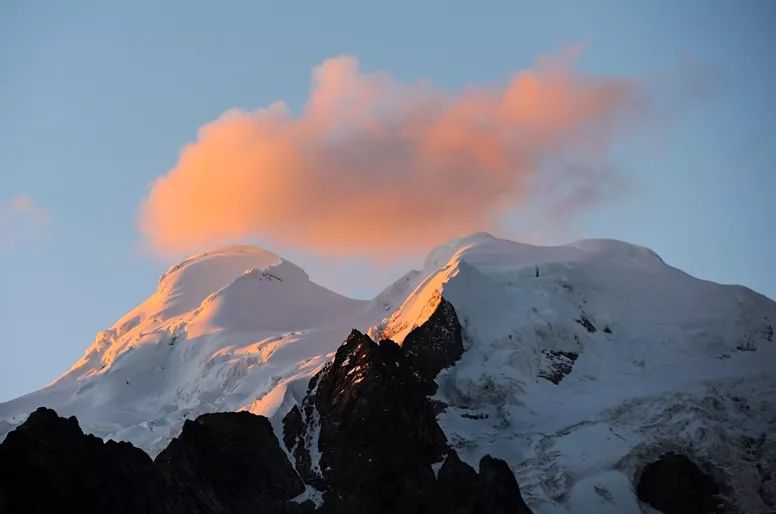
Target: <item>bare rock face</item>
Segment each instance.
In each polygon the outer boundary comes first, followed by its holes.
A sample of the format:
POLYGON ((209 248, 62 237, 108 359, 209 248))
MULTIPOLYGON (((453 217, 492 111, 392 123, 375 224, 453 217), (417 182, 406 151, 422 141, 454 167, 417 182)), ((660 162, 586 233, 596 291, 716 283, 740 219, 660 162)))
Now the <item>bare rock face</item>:
POLYGON ((153 475, 153 462, 147 454, 128 443, 103 442, 100 438, 82 433, 75 417, 61 418, 51 409, 39 408, 28 417, 27 421, 8 434, 0 447, 0 513, 57 513, 62 512, 101 513, 105 512, 126 513, 145 512, 152 513, 163 512, 154 501, 158 493, 158 484, 153 475))
POLYGON ((297 412, 287 418, 285 438, 289 442, 302 476, 325 492, 325 512, 413 512, 433 487, 434 477, 430 464, 442 459, 446 448, 444 435, 435 420, 435 413, 426 398, 424 384, 413 372, 402 349, 389 339, 376 344, 366 336, 354 330, 338 351, 333 362, 312 381, 313 388, 302 404, 303 421, 300 432, 293 433, 292 422, 296 424, 297 412), (319 462, 312 462, 308 455, 320 454, 319 462))
POLYGON ((454 363, 463 351, 460 325, 452 305, 442 299, 434 314, 423 325, 409 333, 401 347, 389 339, 377 342, 354 330, 337 352, 333 361, 311 380, 308 393, 300 408, 293 408, 284 420, 284 442, 294 457, 297 470, 306 482, 323 493, 322 511, 328 513, 468 513, 483 512, 530 513, 522 499, 513 474, 505 462, 486 456, 480 464, 480 473, 461 461, 448 445, 444 434, 436 421, 437 407, 427 396, 435 391, 434 377, 440 370, 454 363), (432 466, 441 463, 439 474, 435 476, 432 466))
POLYGON ((441 370, 453 365, 462 355, 464 351, 460 324, 453 305, 444 298, 440 298, 439 304, 434 312, 425 323, 411 331, 405 338, 402 345, 410 365, 422 379, 432 384, 432 395, 436 390, 436 385, 433 381, 441 370))
POLYGON ((723 507, 715 496, 720 492, 718 486, 711 477, 703 473, 696 464, 683 455, 668 453, 656 461, 645 466, 638 483, 637 492, 639 500, 666 514, 706 514, 721 513, 723 507))
POLYGON ((4 513, 165 513, 300 513, 312 510, 312 506, 289 501, 304 490, 303 484, 292 468, 274 435, 267 419, 247 413, 227 413, 207 414, 185 424, 182 433, 153 461, 141 450, 128 443, 105 442, 94 436, 83 434, 75 418, 60 418, 52 409, 39 408, 0 445, 0 512, 4 513))
POLYGON ((304 491, 304 485, 292 467, 277 440, 268 419, 245 412, 200 415, 195 421, 186 421, 180 436, 172 441, 156 458, 154 465, 165 487, 170 510, 176 512, 196 512, 206 506, 202 512, 286 512, 286 503, 304 491))
POLYGON ((486 512, 496 514, 519 513, 530 513, 531 511, 522 499, 515 477, 506 462, 486 455, 479 462, 479 473, 458 458, 457 454, 452 449, 439 471, 434 491, 432 512, 461 514, 486 512))
POLYGON ((543 362, 538 371, 538 376, 547 380, 558 386, 565 376, 571 373, 574 364, 578 357, 578 353, 550 350, 542 350, 543 362))

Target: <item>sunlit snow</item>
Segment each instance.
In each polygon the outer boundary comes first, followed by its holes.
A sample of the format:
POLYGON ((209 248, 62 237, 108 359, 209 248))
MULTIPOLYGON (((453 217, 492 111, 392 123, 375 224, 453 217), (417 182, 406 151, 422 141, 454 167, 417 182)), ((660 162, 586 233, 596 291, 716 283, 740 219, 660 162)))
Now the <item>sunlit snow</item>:
POLYGON ((351 300, 311 282, 304 271, 272 253, 250 247, 232 247, 195 256, 170 269, 160 280, 156 292, 98 337, 72 369, 44 389, 0 405, 0 437, 42 404, 64 415, 76 415, 86 431, 113 439, 130 441, 154 454, 177 434, 184 420, 205 412, 243 410, 269 416, 277 431, 280 417, 304 396, 309 378, 324 365, 353 327, 400 343, 411 329, 425 322, 443 296, 454 305, 462 325, 466 350, 461 360, 438 376, 438 398, 450 405, 438 420, 461 457, 474 465, 484 453, 507 459, 516 473, 523 495, 536 513, 596 512, 639 513, 633 481, 643 463, 670 449, 690 455, 734 490, 743 510, 762 511, 757 462, 776 462, 772 429, 776 424, 776 335, 776 303, 744 287, 721 285, 695 278, 668 265, 649 249, 612 240, 588 240, 557 247, 532 246, 477 234, 442 245, 429 255, 422 270, 409 272, 371 301, 351 300))

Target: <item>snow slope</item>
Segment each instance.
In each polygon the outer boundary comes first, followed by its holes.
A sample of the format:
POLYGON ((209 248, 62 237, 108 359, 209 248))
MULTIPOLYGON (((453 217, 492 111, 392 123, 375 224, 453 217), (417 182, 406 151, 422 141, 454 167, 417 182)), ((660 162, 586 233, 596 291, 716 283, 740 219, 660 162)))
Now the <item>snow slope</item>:
POLYGON ((304 395, 309 378, 319 370, 353 328, 400 341, 433 312, 442 296, 453 304, 461 321, 466 349, 461 360, 438 376, 438 398, 449 405, 438 420, 461 458, 475 465, 485 453, 506 459, 516 473, 523 495, 536 514, 589 512, 636 513, 647 510, 635 497, 633 483, 643 465, 669 449, 689 455, 736 495, 729 494, 734 511, 767 512, 776 504, 776 485, 766 477, 776 475, 776 376, 775 302, 744 287, 722 285, 696 279, 666 264, 649 249, 617 241, 588 240, 558 247, 538 247, 476 234, 446 244, 431 252, 420 271, 410 271, 371 301, 352 300, 314 284, 300 268, 264 250, 238 246, 198 255, 170 269, 160 280, 156 292, 98 337, 72 369, 44 389, 0 405, 0 437, 40 405, 50 406, 63 415, 77 415, 85 430, 107 438, 128 440, 154 454, 177 434, 184 419, 206 412, 245 409, 277 420, 304 395))
POLYGON ((641 513, 632 485, 643 465, 671 449, 689 455, 733 491, 729 502, 741 512, 772 512, 776 487, 769 474, 776 472, 776 394, 774 322, 776 318, 776 303, 742 286, 725 286, 694 278, 666 264, 651 250, 617 241, 588 240, 557 247, 536 247, 476 234, 439 248, 427 259, 426 277, 398 310, 371 332, 399 341, 432 312, 441 294, 454 305, 464 330, 466 350, 461 361, 438 376, 439 398, 450 406, 438 420, 461 457, 473 465, 486 453, 507 459, 515 471, 524 497, 536 513, 594 512, 641 513))
POLYGON ((107 330, 99 333, 93 343, 67 373, 40 391, 0 405, 0 418, 8 423, 3 433, 22 421, 39 405, 53 407, 62 415, 76 415, 87 431, 103 437, 129 441, 155 454, 178 432, 184 420, 206 412, 244 409, 271 416, 279 407, 303 395, 309 378, 319 369, 353 326, 368 326, 384 315, 385 306, 346 298, 311 282, 303 270, 271 253, 251 247, 233 247, 197 255, 175 266, 160 278, 156 292, 107 330))

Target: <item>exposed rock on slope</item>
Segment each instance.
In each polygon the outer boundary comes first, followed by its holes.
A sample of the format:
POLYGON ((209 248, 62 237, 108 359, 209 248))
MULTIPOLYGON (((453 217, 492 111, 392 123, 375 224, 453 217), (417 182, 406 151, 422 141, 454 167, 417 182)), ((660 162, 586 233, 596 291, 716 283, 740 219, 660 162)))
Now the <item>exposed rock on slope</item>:
POLYGON ((530 510, 526 505, 521 496, 514 476, 508 465, 502 460, 484 456, 479 463, 479 473, 459 459, 452 449, 439 470, 432 500, 432 506, 429 512, 462 514, 467 513, 492 513, 496 514, 519 513, 530 514, 530 510))
POLYGON ((209 414, 186 423, 182 434, 154 462, 141 450, 128 443, 102 442, 99 438, 82 433, 75 418, 61 419, 53 410, 39 408, 0 445, 0 512, 5 514, 28 513, 45 514, 67 512, 90 513, 164 514, 205 513, 246 513, 289 514, 312 511, 312 504, 303 505, 292 501, 304 488, 280 447, 266 419, 246 413, 209 414))
POLYGON ((207 505, 207 512, 285 512, 289 510, 288 502, 304 491, 304 485, 287 459, 277 440, 268 419, 245 412, 224 414, 206 414, 185 423, 181 435, 155 458, 154 465, 164 483, 169 505, 174 512, 194 512, 207 505))
MULTIPOLYGON (((432 383, 442 369, 452 366, 462 355, 464 350, 462 340, 461 327, 453 306, 446 300, 440 297, 433 313, 426 322, 412 330, 405 338, 402 345, 409 362, 409 366, 416 371, 421 378, 432 383)), ((436 383, 432 387, 436 392, 436 383)))
POLYGON ((296 423, 297 412, 293 411, 289 415, 284 438, 292 449, 303 476, 323 491, 332 490, 338 494, 324 494, 325 503, 334 505, 331 512, 416 512, 419 504, 430 495, 434 480, 431 464, 442 460, 446 448, 444 435, 436 423, 434 410, 426 398, 424 383, 413 372, 402 349, 390 340, 383 340, 378 344, 355 330, 338 351, 334 361, 313 379, 311 392, 302 404, 303 424, 296 423), (301 429, 294 432, 294 425, 301 429))
POLYGON ((517 482, 505 462, 485 456, 481 461, 479 474, 462 462, 448 447, 445 436, 436 421, 438 405, 426 396, 436 390, 433 380, 439 371, 459 358, 463 349, 459 322, 452 306, 441 297, 436 309, 425 323, 408 334, 403 348, 387 338, 376 343, 371 338, 354 330, 329 364, 311 380, 309 392, 300 408, 294 407, 284 419, 284 441, 292 453, 301 476, 322 494, 324 513, 396 513, 499 512, 521 514, 530 512, 520 496, 517 482), (439 475, 435 477, 434 468, 440 466, 439 475))
POLYGON ((104 442, 95 436, 83 434, 75 417, 61 418, 52 410, 41 408, 31 414, 28 420, 9 434, 0 447, 0 513, 56 513, 63 512, 96 513, 112 512, 130 514, 140 512, 155 513, 164 511, 155 500, 161 489, 153 474, 153 462, 144 452, 128 443, 104 442))
POLYGON ((712 478, 701 471, 696 464, 683 455, 670 453, 662 456, 656 461, 645 466, 638 483, 637 492, 639 499, 666 514, 712 514, 725 512, 724 506, 716 495, 720 492, 719 487, 712 478))

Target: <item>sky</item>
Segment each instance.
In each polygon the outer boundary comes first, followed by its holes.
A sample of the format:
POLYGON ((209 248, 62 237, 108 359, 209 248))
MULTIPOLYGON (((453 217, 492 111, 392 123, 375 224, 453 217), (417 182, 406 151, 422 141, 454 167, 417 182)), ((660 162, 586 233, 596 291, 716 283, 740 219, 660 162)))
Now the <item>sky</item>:
POLYGON ((769 1, 621 2, 469 2, 307 2, 80 2, 8 2, 0 6, 0 402, 41 387, 63 373, 101 331, 153 292, 160 273, 187 254, 227 242, 255 242, 301 265, 313 279, 344 294, 368 299, 409 267, 418 267, 425 252, 446 238, 482 229, 527 243, 556 244, 592 237, 616 238, 651 247, 669 263, 699 277, 723 283, 740 283, 776 299, 776 243, 772 219, 776 186, 775 3, 769 1))

